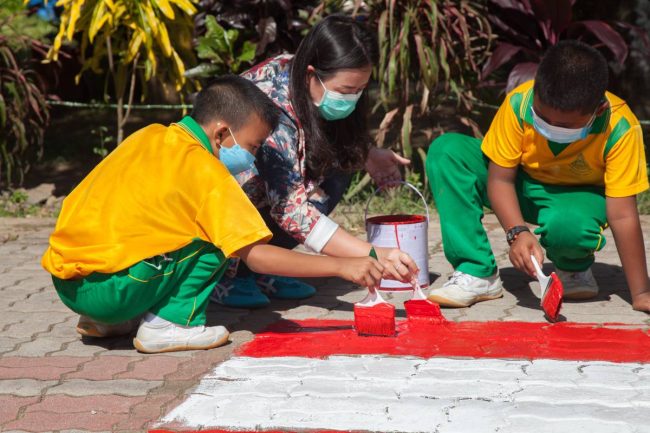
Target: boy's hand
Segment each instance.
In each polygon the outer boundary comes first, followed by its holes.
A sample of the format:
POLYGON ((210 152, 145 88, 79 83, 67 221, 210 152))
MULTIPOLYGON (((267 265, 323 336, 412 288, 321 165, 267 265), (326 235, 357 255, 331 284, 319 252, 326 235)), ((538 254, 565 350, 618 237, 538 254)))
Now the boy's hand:
POLYGON ((634 310, 650 313, 650 291, 645 291, 632 296, 632 305, 634 310))
POLYGON ((417 274, 419 270, 416 264, 408 254, 396 248, 391 248, 375 247, 379 262, 384 266, 384 278, 401 281, 406 283, 411 281, 413 276, 417 274))
POLYGON ((517 269, 530 275, 536 277, 535 269, 531 260, 531 255, 534 255, 540 266, 543 264, 544 258, 544 253, 535 235, 529 232, 521 232, 511 246, 509 253, 509 257, 511 262, 517 269))
POLYGON ((366 287, 372 290, 380 284, 384 272, 384 268, 376 259, 369 257, 362 257, 360 258, 342 258, 338 259, 341 263, 339 276, 358 285, 366 287))

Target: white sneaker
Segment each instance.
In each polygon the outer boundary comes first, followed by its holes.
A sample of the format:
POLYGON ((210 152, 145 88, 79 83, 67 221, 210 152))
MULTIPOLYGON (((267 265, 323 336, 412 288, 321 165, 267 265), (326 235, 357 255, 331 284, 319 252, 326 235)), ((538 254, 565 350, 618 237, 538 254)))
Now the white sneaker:
POLYGON ((456 308, 468 307, 478 302, 483 301, 497 299, 503 296, 503 290, 502 283, 497 272, 493 276, 485 278, 476 277, 459 271, 455 271, 446 283, 440 288, 432 290, 428 296, 428 300, 438 303, 440 306, 456 308))
POLYGON ((204 326, 184 326, 165 321, 162 323, 150 323, 143 320, 138 329, 137 334, 133 341, 134 346, 138 351, 146 353, 154 353, 189 350, 201 350, 215 348, 224 344, 228 341, 229 333, 225 327, 221 326, 206 327, 204 326))
POLYGON ((563 298, 571 300, 582 300, 594 298, 598 295, 599 288, 590 268, 582 272, 578 272, 564 271, 556 268, 556 272, 563 285, 564 291, 563 298))

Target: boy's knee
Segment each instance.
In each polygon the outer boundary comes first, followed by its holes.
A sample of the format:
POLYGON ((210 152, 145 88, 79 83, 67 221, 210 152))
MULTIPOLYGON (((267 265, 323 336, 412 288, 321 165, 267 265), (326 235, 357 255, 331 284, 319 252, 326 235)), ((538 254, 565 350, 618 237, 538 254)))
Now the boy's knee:
POLYGON ((436 138, 430 145, 427 153, 426 166, 427 171, 437 172, 439 167, 443 167, 448 166, 450 162, 458 161, 458 154, 462 147, 462 142, 470 137, 457 133, 450 132, 452 133, 445 133, 436 138))
POLYGON ((549 217, 544 223, 541 229, 546 248, 567 249, 575 249, 576 246, 584 244, 583 239, 586 232, 590 231, 590 225, 594 225, 593 230, 599 230, 596 223, 591 219, 580 213, 565 208, 562 212, 558 212, 549 217))

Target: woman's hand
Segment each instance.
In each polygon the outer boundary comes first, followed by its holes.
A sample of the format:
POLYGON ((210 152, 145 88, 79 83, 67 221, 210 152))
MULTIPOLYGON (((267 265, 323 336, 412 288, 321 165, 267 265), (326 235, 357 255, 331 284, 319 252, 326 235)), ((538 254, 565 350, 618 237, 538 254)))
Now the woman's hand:
POLYGON ((406 253, 394 248, 389 248, 375 247, 379 262, 384 266, 383 278, 396 280, 407 283, 407 282, 411 282, 412 279, 419 271, 418 267, 411 257, 406 253))
POLYGON ((512 264, 519 270, 528 274, 533 277, 536 277, 536 272, 531 260, 531 255, 535 256, 541 268, 543 264, 544 258, 544 253, 535 235, 529 232, 521 232, 512 245, 509 252, 509 257, 512 264))
POLYGON ((365 167, 368 173, 376 184, 381 187, 387 183, 401 181, 402 177, 399 168, 400 166, 410 164, 411 161, 399 155, 392 150, 374 147, 370 149, 366 162, 365 167))
POLYGON ((336 260, 340 262, 340 277, 361 286, 366 287, 373 291, 375 287, 379 286, 385 268, 376 260, 370 257, 361 257, 359 258, 337 258, 336 260))

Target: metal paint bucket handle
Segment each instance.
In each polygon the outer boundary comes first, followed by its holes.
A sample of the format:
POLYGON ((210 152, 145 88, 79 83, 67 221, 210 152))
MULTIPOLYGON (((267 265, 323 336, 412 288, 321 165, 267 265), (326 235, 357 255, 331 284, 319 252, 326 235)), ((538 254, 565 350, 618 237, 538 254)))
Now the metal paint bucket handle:
POLYGON ((393 181, 385 184, 377 188, 369 198, 366 204, 364 215, 364 223, 368 218, 368 212, 369 206, 372 200, 380 191, 384 190, 387 186, 394 185, 403 185, 408 187, 414 191, 421 199, 424 204, 426 210, 426 214, 427 224, 429 224, 430 218, 429 210, 428 205, 424 197, 420 191, 412 184, 408 182, 404 181, 393 181))

